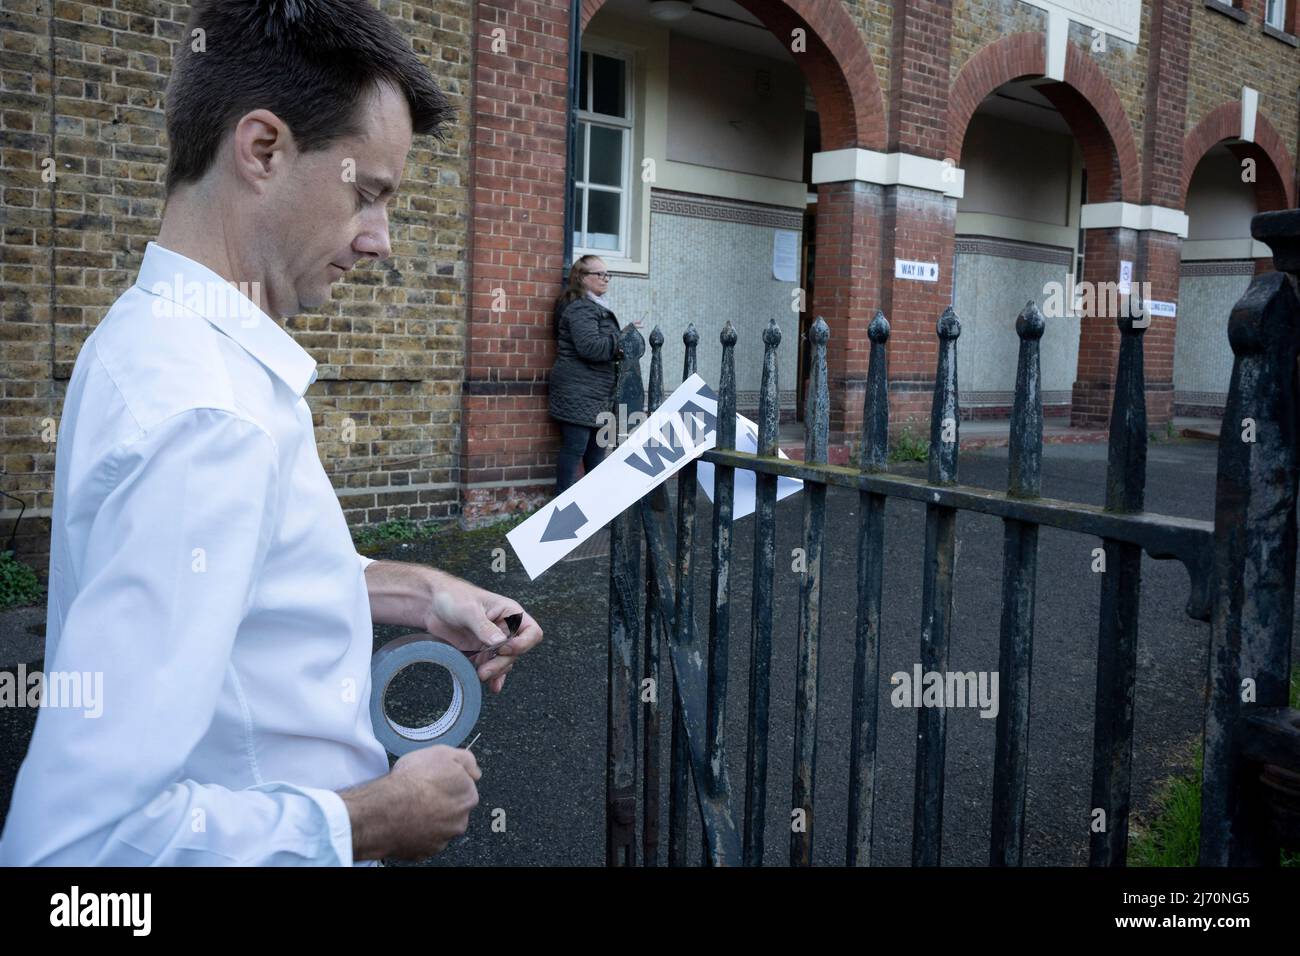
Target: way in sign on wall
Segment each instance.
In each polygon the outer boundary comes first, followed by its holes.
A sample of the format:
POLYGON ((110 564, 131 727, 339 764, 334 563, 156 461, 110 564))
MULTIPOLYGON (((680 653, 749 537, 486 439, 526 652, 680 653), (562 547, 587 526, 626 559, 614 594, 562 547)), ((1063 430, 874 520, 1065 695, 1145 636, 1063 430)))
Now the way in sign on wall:
POLYGON ((617 449, 587 475, 506 535, 508 540, 531 580, 537 578, 624 510, 716 444, 717 396, 697 373, 686 380, 617 449))

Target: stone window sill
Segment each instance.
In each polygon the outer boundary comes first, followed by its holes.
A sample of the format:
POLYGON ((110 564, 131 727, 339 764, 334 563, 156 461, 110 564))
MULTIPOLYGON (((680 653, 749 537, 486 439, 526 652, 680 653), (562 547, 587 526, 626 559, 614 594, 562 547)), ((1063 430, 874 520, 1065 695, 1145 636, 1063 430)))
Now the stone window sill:
POLYGON ((1205 0, 1205 6, 1209 9, 1224 15, 1239 22, 1243 23, 1247 22, 1247 16, 1244 11, 1219 0, 1205 0))
POLYGON ((1293 47, 1300 47, 1300 40, 1297 36, 1278 29, 1266 23, 1263 26, 1263 33, 1281 42, 1293 47))

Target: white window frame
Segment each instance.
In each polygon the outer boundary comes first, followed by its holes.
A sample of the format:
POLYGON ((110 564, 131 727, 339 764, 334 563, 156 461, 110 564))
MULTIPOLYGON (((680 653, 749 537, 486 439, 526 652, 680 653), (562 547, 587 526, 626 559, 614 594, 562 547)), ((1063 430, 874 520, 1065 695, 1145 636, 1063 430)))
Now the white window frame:
POLYGON ((1266 0, 1265 19, 1266 24, 1279 31, 1286 31, 1287 0, 1266 0))
MULTIPOLYGON (((617 117, 582 109, 576 113, 579 126, 599 126, 623 130, 623 153, 621 163, 622 189, 616 190, 602 184, 588 184, 585 179, 589 168, 591 136, 579 137, 585 145, 583 154, 575 165, 574 189, 576 217, 578 192, 620 192, 618 249, 589 248, 574 241, 574 259, 589 253, 611 259, 629 259, 631 239, 631 198, 633 190, 631 160, 636 121, 633 78, 636 64, 634 53, 618 46, 594 40, 583 42, 581 55, 595 54, 621 60, 624 66, 624 100, 626 117, 617 117)), ((585 194, 582 203, 584 222, 574 222, 574 233, 585 237, 587 233, 585 220, 591 208, 585 194)), ((594 68, 588 68, 588 102, 594 104, 594 68)))

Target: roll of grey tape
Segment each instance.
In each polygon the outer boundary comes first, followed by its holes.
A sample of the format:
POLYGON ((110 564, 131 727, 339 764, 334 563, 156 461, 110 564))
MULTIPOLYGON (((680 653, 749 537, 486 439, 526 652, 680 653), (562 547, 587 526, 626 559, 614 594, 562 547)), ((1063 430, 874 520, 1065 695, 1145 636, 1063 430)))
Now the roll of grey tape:
POLYGON ((417 749, 437 744, 456 746, 468 737, 480 713, 482 692, 475 668, 462 652, 446 644, 433 640, 422 633, 398 638, 383 646, 372 658, 371 718, 376 737, 390 753, 400 756, 417 749), (452 699, 443 715, 433 722, 421 727, 410 727, 394 721, 384 712, 384 699, 390 683, 401 670, 418 663, 433 663, 450 671, 453 684, 452 699))

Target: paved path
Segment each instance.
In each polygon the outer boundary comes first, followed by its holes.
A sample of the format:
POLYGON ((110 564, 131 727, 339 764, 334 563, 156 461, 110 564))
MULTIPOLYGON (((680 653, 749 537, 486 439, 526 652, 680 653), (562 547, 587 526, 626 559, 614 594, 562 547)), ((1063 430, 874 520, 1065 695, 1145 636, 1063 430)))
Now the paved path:
MULTIPOLYGON (((445 533, 418 545, 389 547, 383 556, 431 562, 522 600, 547 631, 545 643, 515 668, 503 695, 486 700, 475 751, 484 770, 480 807, 465 838, 432 864, 598 865, 602 863, 608 558, 596 556, 562 563, 532 583, 511 556, 506 573, 492 573, 493 549, 504 544, 498 532, 445 533), (505 809, 505 832, 492 832, 492 808, 505 809)), ((1030 739, 1031 755, 1026 860, 1033 865, 1086 863, 1099 576, 1089 570, 1095 539, 1044 529, 1040 538, 1039 587, 1030 739)), ((1144 559, 1133 795, 1139 813, 1149 806, 1157 782, 1190 765, 1190 747, 1201 729, 1208 626, 1185 617, 1188 579, 1180 564, 1144 559)), ((822 651, 815 861, 842 864, 845 832, 858 497, 856 493, 831 490, 822 651)), ((959 551, 950 668, 976 671, 997 669, 1002 533, 999 520, 964 513, 958 520, 959 551)), ((967 709, 949 713, 943 863, 984 865, 987 851, 995 722, 967 709)), ((767 862, 779 866, 787 857, 798 578, 787 561, 779 572, 773 662, 767 862)), ((882 679, 918 661, 924 509, 892 501, 887 510, 882 679)), ((886 683, 881 691, 875 863, 901 865, 909 863, 916 712, 891 708, 886 683)), ((1178 440, 1150 447, 1147 502, 1151 511, 1212 519, 1216 445, 1178 440)), ((732 697, 727 719, 732 787, 742 786, 752 544, 750 518, 736 525, 733 583, 732 697)), ((1052 445, 1044 453, 1045 495, 1101 504, 1105 466, 1105 446, 1052 445)), ((30 732, 30 711, 0 711, 0 812, 7 806, 12 778, 30 732)), ((1006 449, 988 449, 962 457, 962 482, 993 488, 1005 486, 1006 449)), ((778 553, 786 555, 801 542, 802 498, 796 495, 778 506, 778 553)), ((696 601, 700 631, 707 627, 708 575, 703 560, 696 601)), ((701 555, 708 555, 710 511, 700 496, 701 555)), ((376 647, 403 630, 379 626, 376 647)), ((5 658, 0 641, 0 667, 13 666, 16 651, 5 658)))

